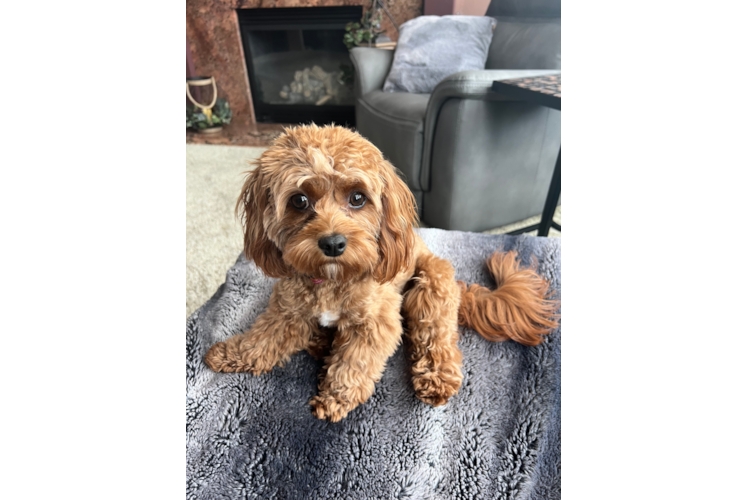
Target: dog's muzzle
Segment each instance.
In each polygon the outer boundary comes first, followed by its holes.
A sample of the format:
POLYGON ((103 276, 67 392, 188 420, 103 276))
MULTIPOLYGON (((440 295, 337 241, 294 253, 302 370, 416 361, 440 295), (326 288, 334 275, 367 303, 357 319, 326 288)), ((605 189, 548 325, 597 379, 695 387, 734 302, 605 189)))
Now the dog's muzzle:
POLYGON ((334 235, 322 238, 318 241, 318 245, 325 255, 329 257, 336 257, 344 253, 347 243, 347 239, 343 235, 335 234, 334 235))

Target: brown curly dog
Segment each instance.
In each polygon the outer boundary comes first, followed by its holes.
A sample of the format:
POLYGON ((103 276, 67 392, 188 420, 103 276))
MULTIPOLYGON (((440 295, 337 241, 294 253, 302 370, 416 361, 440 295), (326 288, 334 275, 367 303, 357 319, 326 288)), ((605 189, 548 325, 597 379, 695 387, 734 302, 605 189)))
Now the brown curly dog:
POLYGON ((204 360, 213 371, 264 373, 284 363, 302 349, 325 362, 317 394, 310 402, 317 417, 337 422, 372 395, 389 358, 400 344, 403 331, 401 311, 406 316, 413 384, 417 397, 429 405, 441 406, 460 389, 462 354, 458 347, 458 323, 474 329, 490 340, 512 339, 527 345, 538 345, 556 326, 557 303, 547 299, 548 284, 532 270, 520 270, 513 253, 496 254, 489 259, 489 268, 499 287, 494 292, 473 284, 469 289, 455 281, 451 263, 433 255, 412 229, 417 220, 414 196, 376 147, 355 132, 339 127, 310 125, 287 129, 256 162, 257 168, 248 175, 236 207, 245 227, 244 252, 270 277, 282 278, 274 286, 268 309, 260 315, 249 331, 213 345, 204 360))

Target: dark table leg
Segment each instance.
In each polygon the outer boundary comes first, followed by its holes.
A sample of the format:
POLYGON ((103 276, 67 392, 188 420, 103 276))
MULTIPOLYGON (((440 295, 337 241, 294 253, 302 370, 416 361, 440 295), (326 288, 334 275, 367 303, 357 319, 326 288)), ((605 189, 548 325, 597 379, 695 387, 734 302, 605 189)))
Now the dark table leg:
POLYGON ((538 236, 547 236, 550 228, 553 223, 552 219, 560 196, 561 188, 561 149, 559 149, 557 159, 552 178, 538 230, 538 236))

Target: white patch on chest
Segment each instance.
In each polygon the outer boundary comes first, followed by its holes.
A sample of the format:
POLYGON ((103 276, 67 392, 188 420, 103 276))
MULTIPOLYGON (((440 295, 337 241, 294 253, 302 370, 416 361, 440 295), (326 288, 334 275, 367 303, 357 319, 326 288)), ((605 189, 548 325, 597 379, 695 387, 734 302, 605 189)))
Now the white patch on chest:
POLYGON ((327 327, 335 326, 336 322, 340 319, 340 312, 327 311, 323 311, 319 316, 319 322, 320 326, 327 327))

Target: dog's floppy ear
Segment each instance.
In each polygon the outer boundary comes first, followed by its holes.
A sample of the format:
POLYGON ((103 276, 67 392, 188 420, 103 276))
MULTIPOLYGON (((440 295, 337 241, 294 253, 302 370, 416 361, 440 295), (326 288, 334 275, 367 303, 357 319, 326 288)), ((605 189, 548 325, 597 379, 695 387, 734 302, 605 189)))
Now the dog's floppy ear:
POLYGON ((269 203, 269 189, 266 184, 267 176, 262 170, 262 166, 258 165, 256 169, 248 174, 236 206, 236 214, 241 218, 244 229, 244 253, 247 259, 252 260, 267 276, 277 278, 289 276, 291 272, 282 259, 282 253, 273 242, 268 239, 263 222, 266 210, 271 210, 269 203))
POLYGON ((408 269, 412 262, 415 237, 413 226, 417 221, 416 202, 412 193, 404 182, 399 178, 394 167, 388 161, 384 161, 379 170, 385 185, 382 196, 382 210, 383 214, 380 235, 378 240, 380 261, 374 272, 374 278, 383 283, 392 280, 401 271, 408 269))

